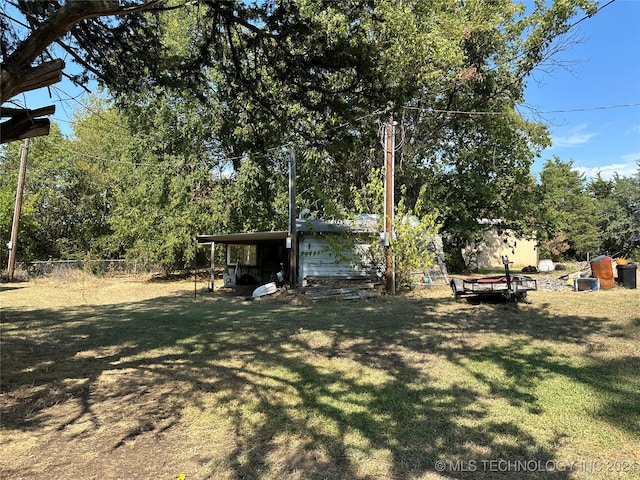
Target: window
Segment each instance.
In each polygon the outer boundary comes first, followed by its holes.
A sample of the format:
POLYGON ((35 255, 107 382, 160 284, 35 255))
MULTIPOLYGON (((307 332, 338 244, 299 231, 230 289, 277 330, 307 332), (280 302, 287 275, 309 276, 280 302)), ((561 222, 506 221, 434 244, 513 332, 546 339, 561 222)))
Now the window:
POLYGON ((227 263, 230 265, 234 265, 238 263, 245 266, 248 265, 253 266, 257 265, 257 245, 229 245, 227 263))

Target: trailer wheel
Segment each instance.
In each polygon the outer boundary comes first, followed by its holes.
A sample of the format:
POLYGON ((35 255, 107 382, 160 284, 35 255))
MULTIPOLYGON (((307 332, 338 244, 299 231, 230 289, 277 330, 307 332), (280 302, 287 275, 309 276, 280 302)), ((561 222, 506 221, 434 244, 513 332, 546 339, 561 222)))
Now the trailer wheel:
POLYGON ((452 297, 456 300, 460 298, 463 292, 463 285, 459 284, 463 282, 456 282, 457 279, 453 279, 450 281, 450 285, 452 292, 452 297))

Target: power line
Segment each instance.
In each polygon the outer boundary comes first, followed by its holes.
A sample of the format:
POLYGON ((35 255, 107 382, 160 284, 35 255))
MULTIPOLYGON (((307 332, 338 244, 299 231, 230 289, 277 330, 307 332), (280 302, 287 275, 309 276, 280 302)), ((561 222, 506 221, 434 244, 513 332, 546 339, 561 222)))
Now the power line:
MULTIPOLYGON (((590 111, 605 110, 612 109, 625 108, 640 107, 640 103, 636 103, 632 104, 623 104, 604 106, 600 106, 580 108, 561 110, 552 110, 540 112, 536 113, 538 114, 564 113, 572 113, 590 111)), ((534 115, 535 113, 529 113, 529 115, 534 115)))
MULTIPOLYGON (((426 107, 404 106, 401 108, 408 110, 416 110, 425 113, 451 114, 466 115, 472 116, 476 115, 480 116, 485 115, 489 116, 493 115, 497 116, 502 115, 509 115, 514 112, 509 111, 505 112, 497 111, 471 111, 457 110, 437 109, 426 107)), ((552 110, 532 112, 517 112, 522 115, 538 115, 558 113, 576 113, 590 111, 605 110, 623 108, 627 108, 640 107, 640 103, 631 103, 627 104, 622 104, 603 106, 585 107, 581 108, 552 110)))
POLYGON ((572 24, 569 28, 570 29, 574 27, 583 21, 595 15, 605 8, 614 3, 617 0, 610 0, 610 1, 603 5, 597 8, 597 9, 593 14, 587 15, 584 16, 577 21, 572 24))
POLYGON ((250 158, 263 158, 272 157, 274 152, 281 151, 286 145, 279 146, 269 149, 262 153, 252 154, 245 154, 241 156, 230 157, 224 156, 216 159, 206 160, 200 160, 189 163, 169 163, 163 162, 157 163, 139 162, 134 159, 126 160, 120 160, 92 155, 68 148, 63 145, 55 143, 48 137, 42 137, 39 140, 46 142, 50 145, 62 150, 68 154, 74 156, 83 157, 92 160, 118 164, 128 165, 134 167, 174 168, 186 168, 198 166, 204 166, 212 168, 219 165, 231 163, 235 161, 250 158))
MULTIPOLYGON (((272 157, 275 152, 280 151, 289 144, 268 149, 264 152, 256 153, 249 152, 241 155, 231 157, 223 156, 209 160, 200 160, 190 163, 168 163, 164 162, 154 163, 142 162, 135 159, 121 160, 91 155, 56 144, 56 148, 62 148, 66 153, 96 161, 127 165, 134 167, 146 167, 164 169, 175 168, 179 169, 200 166, 204 166, 212 168, 250 158, 263 158, 272 157)), ((413 110, 428 114, 462 115, 475 116, 488 116, 509 115, 514 112, 472 111, 437 109, 411 106, 407 105, 402 107, 403 110, 413 110)), ((566 109, 551 110, 540 112, 517 112, 523 115, 537 115, 559 113, 574 113, 612 109, 640 107, 640 103, 623 104, 566 109)), ((331 129, 335 130, 352 126, 356 122, 385 113, 385 110, 378 109, 370 113, 359 117, 350 122, 346 122, 331 129)), ((42 139, 53 146, 53 142, 47 136, 42 139)), ((72 123, 67 120, 55 119, 67 122, 72 123)), ((99 130, 105 131, 105 129, 99 128, 99 130)))
POLYGON ((124 126, 110 120, 102 116, 100 112, 97 112, 90 108, 84 103, 76 98, 84 94, 81 93, 76 96, 71 96, 69 93, 54 85, 52 87, 54 91, 56 91, 60 103, 63 104, 68 101, 73 101, 75 102, 88 112, 113 126, 115 126, 124 130, 128 130, 128 128, 124 126), (63 99, 59 93, 66 95, 66 99, 63 99))

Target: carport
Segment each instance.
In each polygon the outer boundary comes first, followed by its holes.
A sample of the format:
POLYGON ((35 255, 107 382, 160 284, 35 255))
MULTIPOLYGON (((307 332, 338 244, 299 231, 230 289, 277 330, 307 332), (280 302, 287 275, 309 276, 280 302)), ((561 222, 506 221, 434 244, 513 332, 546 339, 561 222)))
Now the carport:
POLYGON ((289 251, 287 243, 289 236, 288 231, 270 231, 268 232, 236 233, 228 234, 200 235, 196 236, 196 240, 199 245, 211 244, 210 264, 211 272, 211 286, 213 290, 215 270, 215 259, 214 252, 216 244, 224 244, 226 248, 225 265, 223 271, 224 286, 233 286, 239 284, 263 284, 272 281, 283 264, 285 271, 285 276, 288 276, 289 262, 289 251))

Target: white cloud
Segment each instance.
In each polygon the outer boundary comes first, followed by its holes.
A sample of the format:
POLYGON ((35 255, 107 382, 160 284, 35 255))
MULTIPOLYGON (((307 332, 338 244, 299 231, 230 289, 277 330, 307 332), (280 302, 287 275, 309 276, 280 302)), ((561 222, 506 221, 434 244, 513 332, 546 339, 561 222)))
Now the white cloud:
POLYGON ((595 133, 585 131, 588 127, 585 125, 581 125, 567 131, 565 135, 552 136, 552 141, 554 147, 570 147, 587 143, 594 137, 598 135, 595 133))
MULTIPOLYGON (((597 178, 598 172, 603 179, 610 179, 616 174, 622 177, 629 177, 634 175, 637 173, 638 167, 635 160, 627 162, 594 167, 575 167, 574 169, 589 178, 597 178)), ((639 154, 635 154, 633 158, 637 159, 639 154)), ((632 155, 628 155, 624 157, 632 157, 632 155)))

